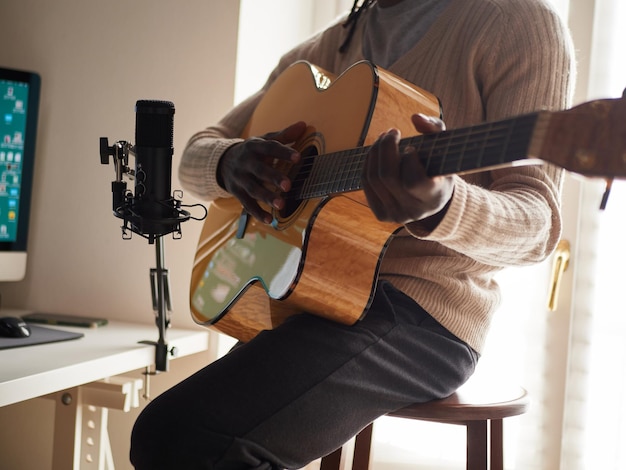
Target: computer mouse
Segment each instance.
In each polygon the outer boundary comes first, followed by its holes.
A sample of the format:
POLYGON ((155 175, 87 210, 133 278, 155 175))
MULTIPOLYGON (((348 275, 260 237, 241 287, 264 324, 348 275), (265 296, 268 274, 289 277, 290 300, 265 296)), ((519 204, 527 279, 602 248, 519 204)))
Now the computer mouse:
POLYGON ((0 337, 24 338, 29 337, 31 333, 31 329, 24 320, 18 317, 2 317, 0 320, 0 337))

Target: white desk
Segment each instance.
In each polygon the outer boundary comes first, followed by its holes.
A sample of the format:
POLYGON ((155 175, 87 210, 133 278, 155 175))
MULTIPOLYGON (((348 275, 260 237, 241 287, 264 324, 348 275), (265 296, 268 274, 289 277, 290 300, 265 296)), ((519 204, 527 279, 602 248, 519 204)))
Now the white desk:
MULTIPOLYGON (((48 344, 0 350, 0 406, 3 406, 85 384, 150 366, 154 363, 155 348, 151 345, 139 344, 139 341, 159 339, 156 326, 118 322, 112 321, 108 325, 95 329, 62 327, 58 329, 81 332, 86 336, 80 339, 48 344)), ((166 341, 170 347, 175 347, 178 358, 207 350, 209 339, 208 331, 169 329, 167 333, 166 341)))
MULTIPOLYGON (((84 333, 83 338, 55 343, 0 350, 0 407, 36 397, 52 398, 56 401, 53 469, 98 469, 113 468, 106 428, 108 408, 126 409, 132 401, 131 406, 137 406, 133 397, 144 386, 140 379, 114 380, 109 379, 135 370, 153 366, 155 357, 155 346, 138 343, 146 340, 155 341, 159 338, 156 326, 127 323, 114 321, 97 329, 61 327, 59 329, 84 333), (83 443, 90 442, 90 449, 83 443)), ((208 350, 209 344, 209 331, 169 329, 167 333, 166 341, 169 347, 176 349, 176 358, 208 350)))

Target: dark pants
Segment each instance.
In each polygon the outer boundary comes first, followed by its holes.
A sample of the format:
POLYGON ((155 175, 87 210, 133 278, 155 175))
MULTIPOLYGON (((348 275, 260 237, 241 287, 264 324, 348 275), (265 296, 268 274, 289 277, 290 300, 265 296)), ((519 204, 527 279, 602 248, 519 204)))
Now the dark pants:
POLYGON ((132 434, 131 461, 140 470, 177 469, 262 469, 299 468, 339 447, 377 417, 409 404, 448 396, 467 380, 474 370, 479 355, 445 329, 413 301, 387 283, 381 283, 368 314, 356 326, 345 326, 306 314, 291 317, 285 324, 271 331, 264 332, 156 398, 139 416, 132 434))

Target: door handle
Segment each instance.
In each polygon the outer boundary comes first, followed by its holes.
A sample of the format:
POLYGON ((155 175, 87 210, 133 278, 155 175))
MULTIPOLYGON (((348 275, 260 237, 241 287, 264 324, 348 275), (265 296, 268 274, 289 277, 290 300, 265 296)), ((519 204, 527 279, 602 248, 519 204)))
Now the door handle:
POLYGON ((558 299, 560 287, 564 272, 568 269, 571 252, 569 240, 560 240, 555 250, 553 261, 552 273, 550 283, 550 287, 548 303, 548 309, 551 311, 556 311, 558 304, 558 299))

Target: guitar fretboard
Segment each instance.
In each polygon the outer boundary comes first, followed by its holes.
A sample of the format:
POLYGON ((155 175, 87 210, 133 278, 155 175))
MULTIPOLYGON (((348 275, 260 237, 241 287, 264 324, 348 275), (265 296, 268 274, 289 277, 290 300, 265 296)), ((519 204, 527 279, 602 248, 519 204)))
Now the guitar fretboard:
MULTIPOLYGON (((456 174, 499 166, 527 158, 529 143, 534 132, 538 114, 533 113, 501 121, 436 133, 405 138, 400 141, 400 150, 402 154, 407 146, 414 147, 429 176, 456 174)), ((292 188, 286 197, 302 200, 362 189, 362 175, 365 159, 371 147, 367 146, 320 155, 304 156, 300 170, 292 183, 292 188)))

